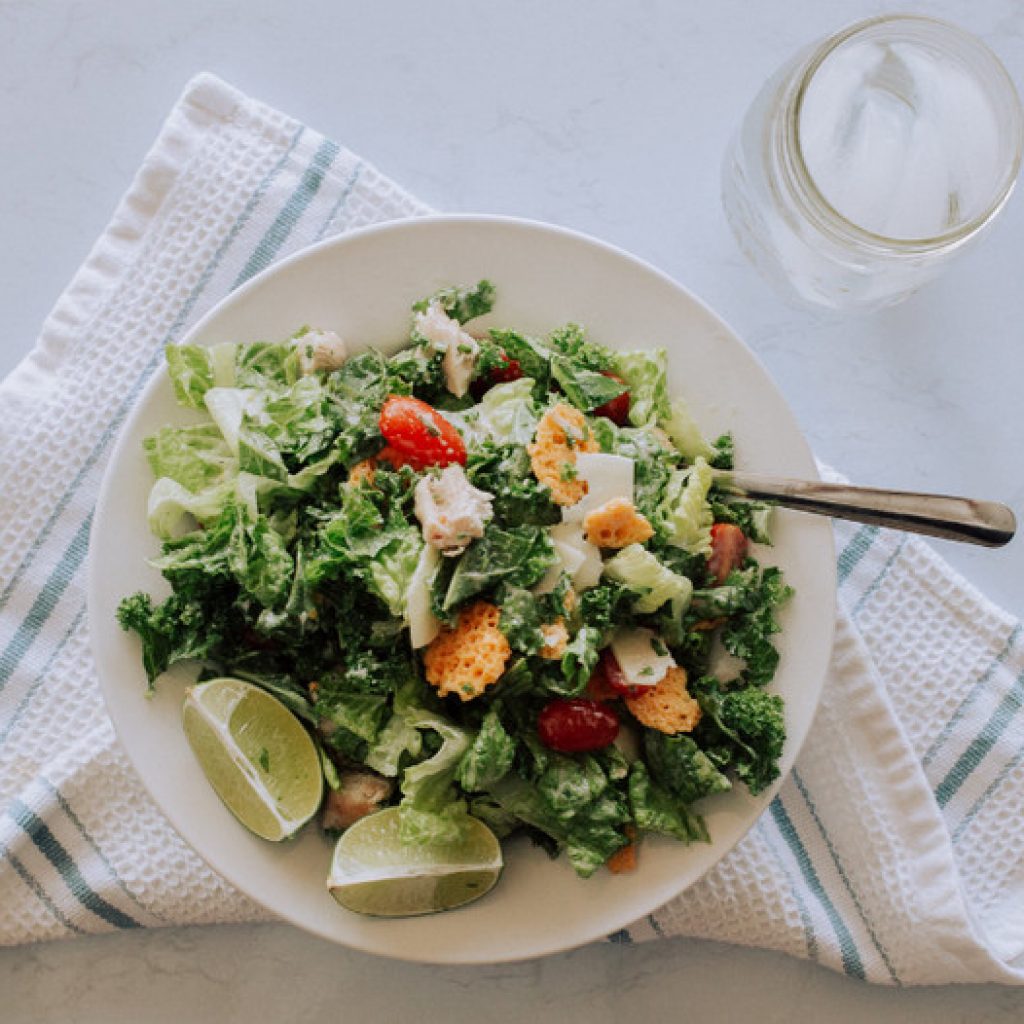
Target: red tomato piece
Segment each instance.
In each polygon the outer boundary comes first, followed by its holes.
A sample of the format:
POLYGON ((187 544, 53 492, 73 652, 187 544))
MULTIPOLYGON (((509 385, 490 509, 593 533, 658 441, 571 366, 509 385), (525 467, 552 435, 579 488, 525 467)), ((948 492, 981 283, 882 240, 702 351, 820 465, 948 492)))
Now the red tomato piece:
POLYGON ((537 728, 541 742, 550 749, 563 753, 581 752, 602 749, 614 741, 619 731, 619 718, 612 709, 597 701, 583 698, 563 699, 557 698, 550 701, 543 709, 538 717, 537 728))
POLYGON ((618 375, 610 371, 599 371, 605 376, 615 380, 622 384, 624 389, 621 394, 593 410, 593 415, 601 416, 610 420, 619 426, 625 426, 628 421, 630 406, 630 395, 625 381, 618 375))
POLYGON ((725 523, 716 523, 711 528, 711 543, 712 551, 708 561, 708 569, 717 586, 723 584, 731 572, 740 566, 746 555, 748 543, 746 536, 737 525, 725 523))
POLYGON ((404 466, 408 466, 417 471, 421 471, 431 464, 416 458, 404 455, 389 445, 382 449, 375 457, 379 461, 387 462, 393 469, 397 470, 404 466))
POLYGON ((410 396, 390 396, 383 405, 379 420, 379 428, 388 445, 405 463, 417 468, 429 466, 446 466, 452 463, 466 464, 466 448, 456 428, 439 412, 427 403, 410 396))
POLYGON ((507 354, 502 353, 502 363, 490 371, 487 376, 475 379, 470 386, 471 393, 478 402, 491 387, 499 384, 512 382, 523 377, 523 372, 519 360, 511 359, 507 354))
POLYGON ((607 688, 612 691, 614 695, 621 697, 637 697, 650 690, 650 686, 635 686, 629 683, 610 647, 604 649, 600 652, 598 664, 595 669, 595 673, 602 673, 604 682, 607 688))

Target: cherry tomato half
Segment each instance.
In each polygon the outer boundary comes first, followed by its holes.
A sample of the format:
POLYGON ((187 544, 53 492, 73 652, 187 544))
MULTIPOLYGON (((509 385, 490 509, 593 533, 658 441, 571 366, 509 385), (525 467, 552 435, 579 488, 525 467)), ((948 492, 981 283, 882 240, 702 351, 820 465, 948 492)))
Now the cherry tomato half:
POLYGON ((428 466, 446 466, 452 463, 466 464, 466 447, 456 428, 439 412, 427 403, 410 396, 390 396, 383 405, 379 419, 379 428, 390 449, 398 455, 404 463, 419 469, 428 466))
POLYGON ((475 379, 470 386, 471 393, 478 402, 491 387, 499 384, 512 382, 523 377, 523 372, 519 361, 511 358, 506 354, 502 353, 502 363, 491 370, 486 376, 475 379))
POLYGON ((619 426, 625 426, 628 421, 630 406, 630 395, 625 382, 620 376, 610 371, 601 371, 602 374, 623 384, 624 389, 621 394, 593 410, 593 415, 601 416, 610 420, 619 426))
POLYGON ((610 647, 603 649, 600 653, 598 663, 595 669, 595 675, 601 674, 605 689, 611 691, 614 696, 625 697, 638 697, 651 688, 647 686, 635 686, 629 683, 610 647))
POLYGON ((550 749, 563 753, 581 752, 601 749, 614 742, 619 730, 619 719, 613 710, 600 702, 583 698, 565 699, 556 698, 550 701, 543 709, 538 717, 537 726, 539 738, 550 749))
POLYGON ((708 570, 717 585, 723 584, 731 572, 740 566, 745 558, 748 544, 746 536, 737 525, 725 523, 716 523, 711 528, 711 554, 708 561, 708 570))

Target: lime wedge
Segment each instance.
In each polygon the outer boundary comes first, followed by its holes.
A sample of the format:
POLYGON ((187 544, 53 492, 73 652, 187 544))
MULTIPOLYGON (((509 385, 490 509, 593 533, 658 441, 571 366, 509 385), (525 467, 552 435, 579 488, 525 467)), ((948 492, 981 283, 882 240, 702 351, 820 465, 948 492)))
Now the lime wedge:
POLYGON ((409 845, 403 843, 400 835, 399 808, 391 807, 360 819, 343 834, 337 843, 327 884, 332 895, 343 906, 358 913, 387 917, 419 915, 456 908, 481 897, 491 889, 500 875, 503 864, 500 843, 491 830, 479 819, 469 818, 462 836, 456 842, 409 845))
POLYGON ((256 686, 237 679, 221 677, 188 689, 183 709, 183 728, 193 751, 215 791, 228 808, 249 830, 268 840, 279 841, 293 834, 316 813, 322 798, 323 779, 316 745, 296 717, 277 699, 256 686))

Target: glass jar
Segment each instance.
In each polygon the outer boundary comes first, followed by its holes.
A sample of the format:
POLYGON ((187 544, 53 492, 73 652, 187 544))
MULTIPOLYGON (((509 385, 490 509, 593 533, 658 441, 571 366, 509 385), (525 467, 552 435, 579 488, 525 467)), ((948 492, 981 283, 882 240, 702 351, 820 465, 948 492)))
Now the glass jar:
POLYGON ((893 15, 862 21, 800 52, 770 79, 753 102, 727 152, 722 174, 723 206, 739 245, 760 271, 785 294, 799 302, 845 310, 869 310, 900 301, 926 281, 984 231, 1008 199, 1020 168, 1023 130, 1020 100, 1002 64, 978 39, 947 23, 914 15, 893 15))

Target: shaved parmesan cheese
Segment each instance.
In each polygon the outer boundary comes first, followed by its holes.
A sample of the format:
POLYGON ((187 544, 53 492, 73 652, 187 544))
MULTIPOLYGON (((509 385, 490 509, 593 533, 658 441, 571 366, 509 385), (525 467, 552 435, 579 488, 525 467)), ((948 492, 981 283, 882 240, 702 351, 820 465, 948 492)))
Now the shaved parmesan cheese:
POLYGON ((656 685, 676 663, 661 639, 652 630, 641 627, 621 627, 614 632, 611 642, 612 651, 627 681, 631 686, 644 687, 656 685))
POLYGON ((634 464, 632 459, 620 455, 580 452, 576 458, 576 479, 586 481, 587 493, 578 503, 563 509, 563 522, 582 522, 586 515, 617 497, 633 503, 634 464))
POLYGON ((406 601, 406 619, 409 626, 411 645, 414 650, 426 646, 440 633, 441 624, 431 610, 431 588, 436 572, 441 560, 441 555, 437 548, 426 543, 422 551, 416 568, 409 582, 406 601))
POLYGON ((585 539, 582 526, 579 522, 557 524, 551 527, 549 532, 557 554, 563 566, 565 572, 569 574, 576 589, 580 591, 591 588, 599 582, 603 568, 600 551, 597 547, 585 539))

